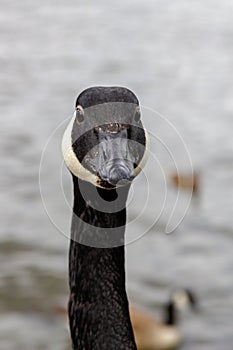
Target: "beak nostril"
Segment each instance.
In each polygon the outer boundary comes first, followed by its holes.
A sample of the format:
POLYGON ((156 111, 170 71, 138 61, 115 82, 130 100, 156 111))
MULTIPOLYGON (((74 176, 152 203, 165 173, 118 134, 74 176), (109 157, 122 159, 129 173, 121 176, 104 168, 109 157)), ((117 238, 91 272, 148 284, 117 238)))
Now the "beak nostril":
POLYGON ((103 158, 105 162, 107 160, 107 156, 105 151, 103 151, 103 158))
POLYGON ((117 184, 126 184, 133 180, 134 177, 131 170, 125 166, 121 164, 113 164, 109 170, 108 175, 108 179, 109 183, 116 185, 117 184))

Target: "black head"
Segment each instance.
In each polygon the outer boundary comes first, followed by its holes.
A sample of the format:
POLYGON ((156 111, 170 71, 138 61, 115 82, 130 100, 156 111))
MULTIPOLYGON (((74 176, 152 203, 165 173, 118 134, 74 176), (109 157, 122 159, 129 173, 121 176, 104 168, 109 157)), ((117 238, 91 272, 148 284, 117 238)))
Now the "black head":
POLYGON ((197 303, 197 298, 194 292, 191 290, 187 288, 182 288, 174 291, 171 298, 165 306, 165 323, 168 324, 173 325, 177 323, 177 319, 178 317, 177 313, 180 311, 184 310, 190 306, 192 310, 196 311, 198 302, 197 303))
POLYGON ((100 86, 98 87, 93 87, 86 89, 77 97, 75 106, 76 108, 80 105, 81 105, 83 109, 84 109, 101 104, 105 103, 114 102, 131 103, 139 106, 139 102, 137 98, 134 93, 130 90, 124 87, 104 87, 100 86))
POLYGON ((141 120, 141 116, 138 99, 133 92, 126 88, 122 87, 93 87, 83 91, 78 97, 76 101, 74 116, 64 135, 63 142, 63 152, 66 163, 73 175, 90 182, 96 186, 108 189, 127 184, 138 174, 143 166, 146 157, 147 139, 147 134, 143 127, 141 120))

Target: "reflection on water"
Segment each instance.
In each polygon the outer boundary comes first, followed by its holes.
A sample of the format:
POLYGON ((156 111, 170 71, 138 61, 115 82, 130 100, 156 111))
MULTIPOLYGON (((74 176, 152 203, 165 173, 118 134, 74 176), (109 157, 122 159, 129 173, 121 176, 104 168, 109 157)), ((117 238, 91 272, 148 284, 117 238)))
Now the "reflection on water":
MULTIPOLYGON (((65 305, 67 301, 67 254, 68 240, 57 232, 44 211, 39 193, 38 172, 42 149, 54 128, 72 113, 76 94, 84 88, 96 84, 123 85, 133 89, 140 98, 142 105, 155 108, 172 122, 182 135, 190 151, 193 162, 201 177, 201 192, 199 198, 193 201, 186 219, 172 235, 162 233, 166 223, 162 221, 142 239, 127 247, 128 289, 131 300, 142 304, 160 317, 161 307, 175 286, 188 286, 194 289, 200 298, 200 310, 198 314, 187 313, 181 316, 181 327, 185 336, 184 349, 232 349, 232 320, 231 309, 233 305, 231 275, 233 264, 231 249, 233 233, 232 222, 233 191, 232 186, 233 164, 232 119, 232 39, 233 35, 232 6, 229 0, 217 1, 142 1, 129 2, 99 1, 97 5, 90 1, 47 1, 33 2, 25 0, 17 3, 9 0, 1 2, 0 27, 1 45, 1 126, 0 135, 1 171, 0 292, 0 321, 1 349, 69 349, 69 338, 65 323, 54 311, 57 305, 65 305)), ((68 230, 68 218, 57 198, 54 168, 56 159, 60 157, 60 149, 54 148, 48 167, 44 171, 49 199, 55 213, 64 220, 68 230)), ((156 174, 149 189, 159 198, 161 187, 156 174)), ((70 197, 71 179, 64 169, 63 181, 65 193, 70 197)), ((145 213, 138 224, 142 231, 148 223, 149 215, 145 213)), ((172 171, 164 160, 163 164, 165 175, 172 171)), ((174 195, 175 191, 168 182, 168 196, 174 195)), ((137 184, 134 188, 134 192, 143 193, 144 189, 137 184)), ((163 153, 158 146, 158 157, 163 160, 163 153)))

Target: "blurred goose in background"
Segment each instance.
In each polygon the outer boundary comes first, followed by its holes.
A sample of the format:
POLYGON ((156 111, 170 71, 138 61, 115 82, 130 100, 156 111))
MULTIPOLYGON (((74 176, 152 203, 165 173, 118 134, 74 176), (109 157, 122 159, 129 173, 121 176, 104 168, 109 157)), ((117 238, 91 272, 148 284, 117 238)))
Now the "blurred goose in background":
POLYGON ((194 173, 185 175, 186 174, 180 174, 174 173, 170 175, 170 178, 173 185, 178 188, 179 187, 184 190, 190 190, 194 193, 192 194, 196 194, 199 192, 200 188, 199 173, 198 175, 195 171, 194 173))
POLYGON ((174 292, 166 305, 164 305, 164 319, 160 321, 156 320, 152 315, 135 307, 130 307, 130 316, 133 327, 135 339, 138 350, 169 350, 176 349, 181 344, 182 338, 180 331, 177 325, 178 321, 178 315, 179 311, 183 310, 190 306, 192 309, 196 309, 196 298, 193 292, 188 289, 181 289, 174 292))

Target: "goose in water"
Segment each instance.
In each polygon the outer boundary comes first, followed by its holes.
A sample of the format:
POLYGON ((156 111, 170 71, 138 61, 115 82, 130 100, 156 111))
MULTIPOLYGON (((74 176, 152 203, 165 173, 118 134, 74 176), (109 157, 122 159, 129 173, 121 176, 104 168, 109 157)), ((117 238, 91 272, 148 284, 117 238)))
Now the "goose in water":
POLYGON ((63 136, 62 149, 65 162, 72 175, 74 197, 69 258, 69 280, 70 294, 68 308, 69 324, 73 350, 135 350, 136 346, 132 326, 130 319, 128 302, 125 287, 125 271, 124 238, 126 219, 126 202, 130 184, 143 167, 146 158, 148 139, 147 134, 141 122, 139 103, 137 98, 133 92, 126 88, 120 87, 92 87, 83 91, 77 98, 74 115, 63 136))
POLYGON ((136 342, 138 350, 172 350, 177 348, 181 343, 182 339, 180 331, 177 326, 178 316, 178 311, 182 310, 190 306, 195 310, 197 302, 196 303, 196 298, 192 291, 185 289, 179 289, 174 292, 168 302, 164 306, 164 319, 161 321, 157 321, 153 316, 148 314, 148 313, 136 308, 130 308, 130 314, 136 342))
POLYGON ((192 173, 194 174, 189 174, 189 175, 173 173, 170 177, 173 185, 178 188, 180 187, 181 189, 186 190, 192 191, 194 195, 199 193, 198 192, 200 191, 199 176, 197 172, 192 173))

